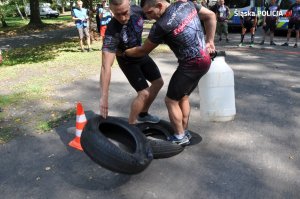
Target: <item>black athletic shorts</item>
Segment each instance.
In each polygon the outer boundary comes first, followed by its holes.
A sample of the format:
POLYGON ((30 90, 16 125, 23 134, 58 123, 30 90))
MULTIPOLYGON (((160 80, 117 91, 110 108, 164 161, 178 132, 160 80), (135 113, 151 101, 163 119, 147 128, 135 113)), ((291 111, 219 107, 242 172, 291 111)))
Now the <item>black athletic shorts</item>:
POLYGON ((132 87, 138 92, 149 87, 147 80, 151 82, 160 78, 161 78, 161 75, 159 70, 157 66, 153 60, 147 55, 148 56, 146 56, 142 58, 131 58, 125 57, 125 58, 117 56, 117 60, 120 67, 123 72, 127 78, 132 87))
POLYGON ((299 20, 295 19, 292 19, 292 17, 289 21, 288 25, 288 29, 293 29, 294 25, 295 27, 295 29, 296 31, 300 29, 300 18, 299 20))
POLYGON ((248 30, 250 30, 250 29, 255 27, 253 22, 250 21, 246 21, 242 24, 244 25, 242 26, 248 30))
POLYGON ((263 27, 263 28, 266 33, 269 29, 271 32, 274 32, 276 28, 276 20, 267 20, 266 22, 266 26, 263 27))
POLYGON ((183 71, 178 68, 177 69, 172 76, 168 86, 167 97, 173 100, 180 101, 185 95, 189 96, 197 86, 202 76, 207 73, 208 69, 200 73, 198 71, 197 73, 190 71, 192 72, 183 71))

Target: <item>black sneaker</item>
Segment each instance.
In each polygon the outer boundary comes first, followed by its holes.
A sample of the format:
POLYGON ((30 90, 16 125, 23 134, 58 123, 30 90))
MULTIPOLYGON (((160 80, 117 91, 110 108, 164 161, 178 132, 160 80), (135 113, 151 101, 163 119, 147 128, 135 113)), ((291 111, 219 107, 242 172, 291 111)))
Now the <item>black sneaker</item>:
POLYGON ((289 45, 286 41, 285 43, 280 46, 289 46, 289 45))
POLYGON ((264 45, 264 41, 265 40, 261 41, 259 45, 264 45))
POLYGON ((271 46, 276 46, 276 45, 272 40, 270 43, 271 46))
POLYGON ((296 43, 294 46, 294 48, 297 48, 298 47, 296 43))
POLYGON ((173 134, 169 139, 169 141, 171 141, 173 143, 180 145, 185 146, 189 144, 190 144, 188 137, 186 135, 181 139, 176 138, 173 134))
POLYGON ((219 42, 223 41, 222 40, 222 38, 219 38, 219 42))

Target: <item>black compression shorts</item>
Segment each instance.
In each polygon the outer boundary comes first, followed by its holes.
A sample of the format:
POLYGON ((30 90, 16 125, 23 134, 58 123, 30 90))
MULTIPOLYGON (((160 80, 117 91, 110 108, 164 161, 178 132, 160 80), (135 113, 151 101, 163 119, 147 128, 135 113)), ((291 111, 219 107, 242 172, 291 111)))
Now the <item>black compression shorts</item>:
POLYGON ((161 78, 161 75, 159 70, 157 66, 153 60, 147 55, 148 56, 146 56, 142 58, 130 59, 131 60, 121 57, 117 56, 117 60, 120 67, 123 72, 127 78, 132 87, 138 92, 149 87, 147 80, 151 82, 160 78, 161 78))
POLYGON ((250 21, 249 22, 247 21, 243 23, 243 27, 247 29, 248 30, 252 29, 250 28, 255 28, 254 23, 250 21))
POLYGON ((266 33, 269 29, 271 32, 274 32, 276 28, 276 20, 274 21, 269 20, 271 21, 266 21, 266 26, 263 27, 263 28, 266 33))
POLYGON ((300 20, 294 19, 290 19, 288 25, 288 29, 293 29, 294 25, 295 26, 295 30, 298 31, 300 28, 300 20))
POLYGON ((199 81, 203 75, 207 73, 209 66, 208 69, 202 72, 203 73, 188 72, 177 69, 174 73, 169 83, 167 94, 167 97, 173 100, 180 101, 185 95, 189 96, 197 86, 199 81))

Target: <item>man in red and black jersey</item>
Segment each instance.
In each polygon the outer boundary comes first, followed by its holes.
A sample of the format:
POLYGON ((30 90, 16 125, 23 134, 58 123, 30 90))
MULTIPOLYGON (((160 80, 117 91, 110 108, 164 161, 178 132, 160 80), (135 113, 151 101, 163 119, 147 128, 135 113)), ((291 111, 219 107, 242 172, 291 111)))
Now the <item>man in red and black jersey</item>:
POLYGON ((171 4, 164 0, 144 0, 143 10, 147 17, 156 20, 151 29, 148 37, 144 44, 140 47, 135 47, 125 51, 125 55, 140 57, 149 53, 161 43, 167 44, 174 53, 178 60, 179 64, 169 83, 167 94, 165 100, 169 115, 170 121, 174 128, 174 136, 172 136, 171 141, 178 144, 183 145, 189 144, 189 140, 191 139, 191 135, 187 129, 190 110, 189 100, 189 96, 197 86, 200 79, 210 69, 211 60, 209 54, 215 52, 214 39, 216 24, 216 17, 214 13, 206 8, 198 4, 196 5, 189 1, 181 0, 171 4), (200 19, 204 21, 206 32, 206 39, 204 36, 200 21, 200 19))

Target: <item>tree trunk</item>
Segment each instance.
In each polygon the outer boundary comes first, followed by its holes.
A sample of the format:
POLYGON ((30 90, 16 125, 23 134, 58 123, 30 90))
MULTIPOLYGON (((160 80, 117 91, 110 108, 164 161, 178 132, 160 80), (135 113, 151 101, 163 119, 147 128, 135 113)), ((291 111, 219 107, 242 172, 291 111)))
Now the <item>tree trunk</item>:
POLYGON ((23 21, 24 19, 24 18, 20 10, 18 5, 16 4, 18 3, 15 3, 17 10, 19 14, 22 19, 23 21))
POLYGON ((0 15, 0 17, 3 29, 4 27, 8 27, 8 25, 5 20, 4 15, 0 15))
MULTIPOLYGON (((23 0, 24 10, 26 7, 26 2, 27 1, 23 0)), ((27 12, 25 10, 25 14, 27 20, 28 19, 27 12)))
POLYGON ((45 24, 41 21, 39 9, 39 0, 30 0, 30 21, 28 25, 29 27, 34 28, 41 28, 45 26, 45 24))
POLYGON ((62 8, 61 9, 61 13, 64 14, 65 12, 65 4, 66 4, 65 0, 62 0, 61 3, 62 8))

